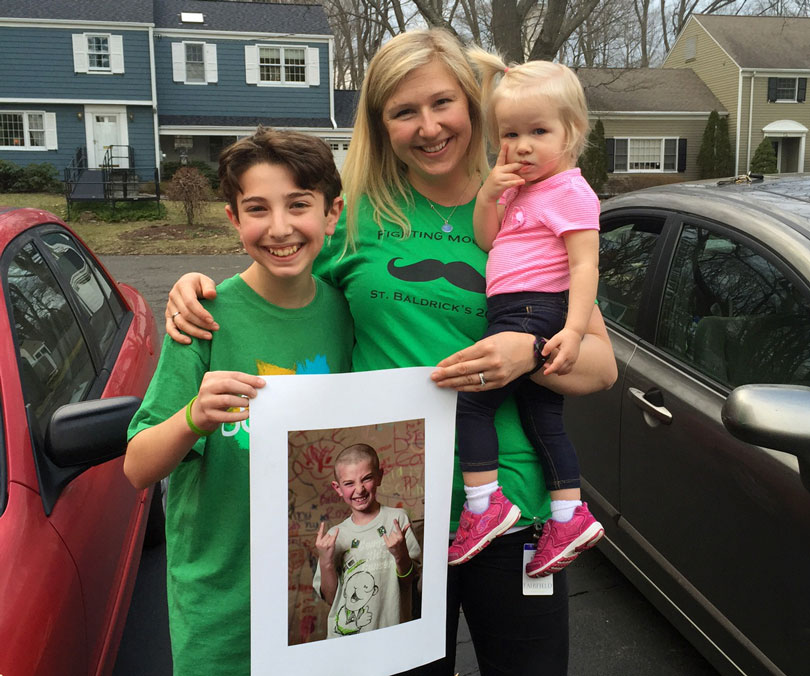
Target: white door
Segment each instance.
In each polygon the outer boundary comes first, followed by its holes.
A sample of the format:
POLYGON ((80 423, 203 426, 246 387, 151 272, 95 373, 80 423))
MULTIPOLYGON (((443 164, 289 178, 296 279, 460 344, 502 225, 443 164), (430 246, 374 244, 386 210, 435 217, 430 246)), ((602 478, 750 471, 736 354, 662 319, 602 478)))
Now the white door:
MULTIPOLYGON (((122 148, 120 148, 119 140, 118 119, 117 115, 96 114, 94 117, 94 152, 97 165, 101 165, 105 158, 107 149, 112 148, 112 152, 116 155, 122 154, 122 148)), ((116 156, 113 160, 113 166, 120 165, 116 156)))
POLYGON ((98 168, 103 164, 107 150, 112 147, 112 165, 117 168, 129 168, 128 148, 128 133, 126 119, 126 108, 116 106, 85 106, 85 113, 88 161, 88 165, 92 168, 98 168))

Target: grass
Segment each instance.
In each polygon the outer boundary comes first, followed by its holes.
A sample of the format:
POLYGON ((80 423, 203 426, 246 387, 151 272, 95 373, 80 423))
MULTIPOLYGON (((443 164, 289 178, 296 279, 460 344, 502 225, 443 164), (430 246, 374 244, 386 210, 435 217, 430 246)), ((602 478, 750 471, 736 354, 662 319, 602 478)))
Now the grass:
MULTIPOLYGON (((112 222, 101 220, 101 216, 89 210, 72 207, 73 219, 68 224, 97 255, 146 254, 221 254, 240 253, 242 249, 238 236, 226 217, 224 211, 224 202, 207 202, 196 224, 188 227, 181 203, 167 200, 160 200, 166 212, 155 220, 145 220, 112 222)), ((62 195, 42 193, 0 193, 0 206, 32 207, 49 211, 64 220, 67 212, 65 199, 62 195)), ((147 210, 155 205, 149 204, 147 210)))

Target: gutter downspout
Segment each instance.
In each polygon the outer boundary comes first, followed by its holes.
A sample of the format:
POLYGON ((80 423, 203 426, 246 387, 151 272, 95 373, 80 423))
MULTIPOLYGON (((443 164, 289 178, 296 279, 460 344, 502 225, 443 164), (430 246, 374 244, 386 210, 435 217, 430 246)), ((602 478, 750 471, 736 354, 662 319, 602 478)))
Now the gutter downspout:
POLYGON ((741 122, 742 89, 743 81, 742 67, 741 69, 740 67, 738 79, 738 92, 736 128, 735 166, 734 175, 737 176, 740 174, 739 169, 740 140, 741 122))
POLYGON ((159 137, 157 110, 156 75, 155 66, 154 41, 154 26, 149 26, 149 48, 150 70, 150 78, 152 101, 153 131, 155 150, 155 166, 158 170, 158 178, 160 178, 160 173, 159 171, 161 155, 159 137))
POLYGON ((334 37, 330 37, 328 43, 328 57, 329 79, 330 112, 330 119, 333 125, 333 129, 337 129, 337 126, 334 114, 334 80, 333 59, 334 37))
POLYGON ((752 125, 753 97, 753 93, 756 74, 754 70, 751 75, 751 83, 749 101, 748 139, 747 142, 747 160, 746 167, 750 169, 751 155, 751 147, 752 125))

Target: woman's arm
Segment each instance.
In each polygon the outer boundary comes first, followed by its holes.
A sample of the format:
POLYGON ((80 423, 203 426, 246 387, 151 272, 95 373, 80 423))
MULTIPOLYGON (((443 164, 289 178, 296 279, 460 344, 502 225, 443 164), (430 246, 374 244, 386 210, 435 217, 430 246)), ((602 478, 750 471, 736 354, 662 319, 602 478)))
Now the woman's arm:
POLYGON ((215 283, 212 279, 200 273, 185 273, 175 284, 170 291, 164 315, 166 333, 176 342, 183 344, 190 344, 192 340, 189 336, 204 340, 210 340, 212 336, 211 332, 218 330, 219 326, 199 302, 199 298, 212 299, 216 297, 215 283))
MULTIPOLYGON (((451 388, 460 391, 477 391, 495 389, 501 387, 534 368, 534 337, 529 333, 505 332, 485 338, 441 361, 431 377, 438 386, 451 388), (484 373, 486 384, 481 387, 479 373, 484 373)), ((533 375, 532 380, 561 394, 570 395, 586 394, 610 388, 617 378, 617 368, 611 345, 601 313, 595 305, 580 348, 580 355, 572 371, 565 375, 544 375, 540 372, 533 375)))

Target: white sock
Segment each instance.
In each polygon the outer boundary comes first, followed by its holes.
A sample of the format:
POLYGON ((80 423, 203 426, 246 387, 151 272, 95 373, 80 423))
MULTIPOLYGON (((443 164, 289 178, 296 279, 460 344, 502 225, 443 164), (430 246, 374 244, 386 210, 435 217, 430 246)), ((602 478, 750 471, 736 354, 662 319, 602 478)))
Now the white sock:
POLYGON ((466 506, 469 511, 475 514, 479 514, 485 512, 488 508, 490 504, 490 497, 499 488, 498 481, 479 486, 464 486, 465 495, 467 499, 466 506))
POLYGON ((577 507, 582 505, 582 502, 578 500, 552 500, 550 504, 551 508, 551 519, 558 522, 564 523, 571 520, 577 507))

